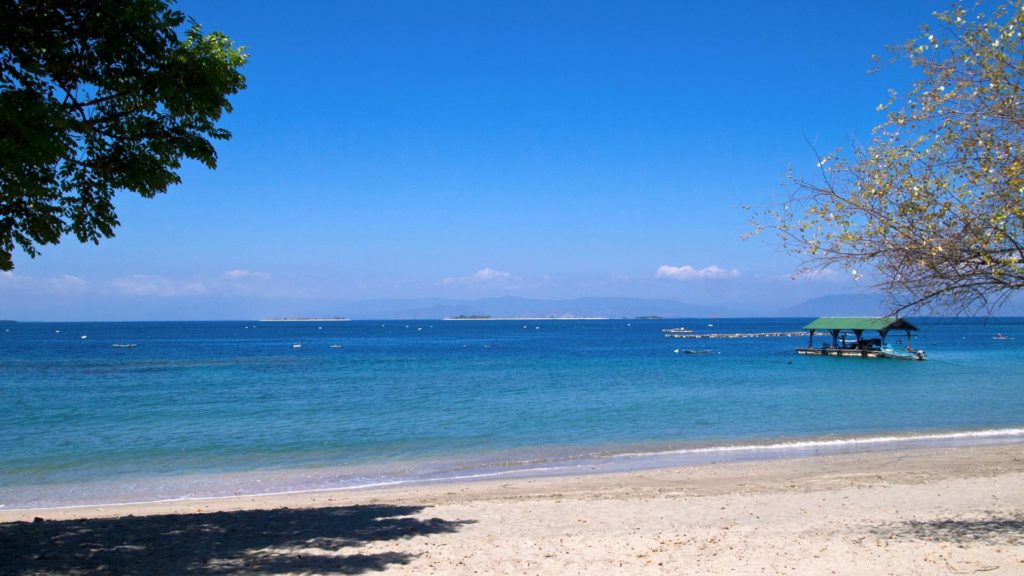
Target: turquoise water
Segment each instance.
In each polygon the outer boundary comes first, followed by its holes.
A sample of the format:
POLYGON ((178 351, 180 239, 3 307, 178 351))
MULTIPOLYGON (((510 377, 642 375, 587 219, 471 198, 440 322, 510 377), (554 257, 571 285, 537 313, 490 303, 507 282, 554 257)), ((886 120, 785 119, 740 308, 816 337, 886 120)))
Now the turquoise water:
POLYGON ((13 508, 349 487, 428 479, 593 470, 778 454, 871 449, 912 441, 1020 441, 1024 430, 1024 319, 917 320, 922 330, 914 344, 928 350, 928 362, 797 357, 791 350, 807 342, 804 338, 681 340, 664 338, 661 329, 684 326, 699 332, 750 332, 800 329, 807 319, 688 319, 684 320, 524 321, 369 321, 306 323, 214 322, 150 323, 19 323, 0 326, 0 505, 13 508), (687 348, 712 351, 698 356, 674 352, 687 348), (1012 339, 993 340, 997 332, 1012 339))

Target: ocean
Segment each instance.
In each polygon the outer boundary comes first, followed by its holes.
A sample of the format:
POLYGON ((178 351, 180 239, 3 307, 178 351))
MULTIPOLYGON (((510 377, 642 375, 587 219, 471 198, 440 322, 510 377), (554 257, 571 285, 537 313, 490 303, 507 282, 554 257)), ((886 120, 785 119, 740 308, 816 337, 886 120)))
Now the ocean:
POLYGON ((927 362, 797 356, 792 350, 808 341, 800 337, 682 340, 664 337, 662 329, 684 327, 699 332, 757 332, 798 330, 811 319, 688 319, 674 320, 591 320, 256 322, 0 323, 0 508, 13 509, 273 493, 510 476, 586 473, 742 459, 1024 440, 1024 319, 918 319, 914 345, 928 350, 927 362))

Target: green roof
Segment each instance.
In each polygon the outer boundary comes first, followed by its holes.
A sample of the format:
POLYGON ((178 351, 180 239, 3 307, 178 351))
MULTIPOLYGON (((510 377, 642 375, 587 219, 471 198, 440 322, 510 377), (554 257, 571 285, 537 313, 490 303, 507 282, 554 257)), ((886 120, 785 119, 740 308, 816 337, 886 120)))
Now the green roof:
POLYGON ((879 331, 897 329, 917 330, 917 328, 901 318, 895 317, 822 317, 803 327, 808 330, 874 330, 879 331))

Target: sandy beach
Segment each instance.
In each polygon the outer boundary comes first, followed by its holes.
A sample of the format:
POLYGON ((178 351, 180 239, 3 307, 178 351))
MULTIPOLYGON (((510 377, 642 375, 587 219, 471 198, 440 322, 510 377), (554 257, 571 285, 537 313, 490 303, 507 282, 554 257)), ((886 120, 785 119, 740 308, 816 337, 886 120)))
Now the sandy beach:
POLYGON ((29 511, 0 510, 0 574, 220 574, 231 573, 302 574, 405 573, 432 574, 1024 574, 1024 444, 964 447, 718 464, 618 474, 397 487, 384 489, 29 511))

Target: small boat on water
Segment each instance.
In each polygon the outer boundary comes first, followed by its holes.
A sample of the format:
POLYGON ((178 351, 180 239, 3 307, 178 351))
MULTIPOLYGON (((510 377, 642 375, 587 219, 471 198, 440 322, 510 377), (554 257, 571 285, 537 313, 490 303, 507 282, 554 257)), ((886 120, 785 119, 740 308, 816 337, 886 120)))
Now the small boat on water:
POLYGON ((908 348, 907 350, 899 350, 885 344, 880 350, 882 357, 894 359, 911 360, 925 360, 927 357, 924 350, 917 350, 908 348))
POLYGON ((292 344, 292 349, 299 349, 303 346, 300 344, 292 344))
POLYGON ((137 347, 137 344, 132 343, 124 344, 119 343, 115 343, 110 347, 115 348, 133 348, 137 347))
POLYGON ((664 329, 661 331, 667 335, 678 334, 692 333, 693 331, 684 327, 677 328, 672 328, 664 329))
POLYGON ((1014 339, 1006 336, 1001 333, 997 333, 993 338, 995 340, 1005 340, 1014 339))

